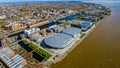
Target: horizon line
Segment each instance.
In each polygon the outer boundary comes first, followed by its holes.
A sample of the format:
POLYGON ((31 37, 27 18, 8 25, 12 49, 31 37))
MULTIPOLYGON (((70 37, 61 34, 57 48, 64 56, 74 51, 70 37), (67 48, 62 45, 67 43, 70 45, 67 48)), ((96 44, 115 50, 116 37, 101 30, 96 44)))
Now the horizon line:
POLYGON ((89 0, 81 1, 82 0, 78 1, 79 0, 74 1, 70 0, 71 1, 65 1, 55 0, 57 1, 52 0, 50 1, 13 1, 9 2, 11 1, 5 2, 0 2, 1 3, 11 3, 24 2, 120 2, 120 1, 109 1, 111 0, 107 1, 101 1, 93 0, 87 1, 89 0))

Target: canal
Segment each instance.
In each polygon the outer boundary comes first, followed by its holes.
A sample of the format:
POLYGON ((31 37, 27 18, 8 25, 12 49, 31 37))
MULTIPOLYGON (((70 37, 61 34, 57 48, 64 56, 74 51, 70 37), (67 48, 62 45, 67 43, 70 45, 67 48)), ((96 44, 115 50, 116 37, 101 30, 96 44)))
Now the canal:
POLYGON ((64 18, 58 19, 61 20, 72 20, 77 18, 81 15, 79 14, 74 14, 69 16, 68 16, 64 18))

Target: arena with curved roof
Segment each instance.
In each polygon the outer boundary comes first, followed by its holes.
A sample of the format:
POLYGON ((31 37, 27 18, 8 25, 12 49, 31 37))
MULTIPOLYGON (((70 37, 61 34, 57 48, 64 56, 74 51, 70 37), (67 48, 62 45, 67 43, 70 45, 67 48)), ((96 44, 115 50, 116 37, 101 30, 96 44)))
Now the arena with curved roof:
POLYGON ((62 33, 59 33, 59 34, 49 37, 44 40, 44 43, 48 46, 54 48, 63 48, 69 45, 69 43, 70 45, 73 40, 73 37, 62 33))

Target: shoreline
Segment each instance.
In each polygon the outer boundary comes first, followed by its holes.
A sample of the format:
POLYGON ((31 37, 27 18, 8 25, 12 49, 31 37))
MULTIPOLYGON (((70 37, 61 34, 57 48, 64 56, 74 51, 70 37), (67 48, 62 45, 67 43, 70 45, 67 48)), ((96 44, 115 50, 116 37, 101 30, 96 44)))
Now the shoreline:
MULTIPOLYGON (((55 64, 61 61, 74 49, 83 41, 84 41, 85 38, 92 32, 99 26, 104 22, 101 22, 107 18, 105 17, 109 17, 107 16, 106 15, 103 19, 98 21, 96 25, 94 24, 91 28, 87 30, 88 31, 84 33, 85 35, 81 38, 80 39, 81 35, 79 38, 79 40, 75 40, 74 45, 73 43, 72 47, 68 48, 70 49, 68 50, 64 53, 61 55, 60 54, 60 58, 59 56, 56 60, 53 61, 55 62, 49 63, 51 62, 47 63, 49 62, 46 63, 45 61, 45 64, 43 68, 51 68, 51 65, 55 64)), ((82 34, 83 34, 83 33, 82 32, 82 34)))

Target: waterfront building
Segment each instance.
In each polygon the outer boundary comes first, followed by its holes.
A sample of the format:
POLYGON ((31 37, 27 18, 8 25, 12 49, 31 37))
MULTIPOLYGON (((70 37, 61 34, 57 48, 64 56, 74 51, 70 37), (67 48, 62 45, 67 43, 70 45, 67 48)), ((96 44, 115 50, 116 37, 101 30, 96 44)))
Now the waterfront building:
POLYGON ((50 37, 47 37, 44 41, 45 44, 50 47, 58 49, 63 48, 64 48, 72 43, 73 39, 73 37, 69 35, 61 33, 54 35, 50 37))
POLYGON ((91 22, 85 21, 79 24, 81 26, 81 30, 84 31, 85 31, 92 27, 93 23, 91 22))
POLYGON ((6 67, 7 68, 20 68, 24 67, 25 64, 26 66, 26 62, 24 58, 19 55, 15 55, 14 52, 9 48, 7 47, 0 50, 0 59, 6 67))
POLYGON ((74 27, 71 27, 67 28, 63 31, 61 32, 63 33, 71 36, 75 38, 79 38, 80 36, 81 29, 79 28, 74 27))

